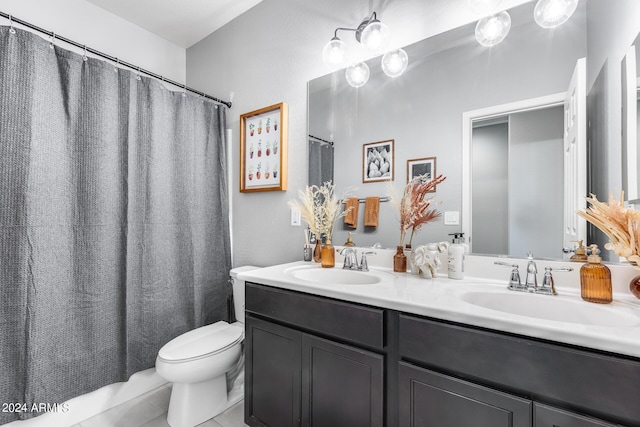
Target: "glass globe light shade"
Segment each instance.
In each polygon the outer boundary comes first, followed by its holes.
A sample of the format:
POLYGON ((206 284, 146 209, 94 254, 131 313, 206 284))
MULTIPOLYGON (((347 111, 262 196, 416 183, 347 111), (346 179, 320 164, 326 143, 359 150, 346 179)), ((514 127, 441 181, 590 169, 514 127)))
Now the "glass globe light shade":
POLYGON ((378 20, 374 19, 363 29, 360 35, 360 43, 372 52, 381 52, 385 50, 390 40, 390 31, 387 26, 378 20))
POLYGON ((534 11, 534 18, 537 24, 543 28, 554 28, 564 23, 572 16, 576 9, 578 4, 578 0, 539 0, 536 5, 534 11))
POLYGON ((497 14, 483 18, 477 22, 475 30, 475 37, 480 44, 488 47, 496 45, 505 39, 511 28, 511 17, 505 10, 497 14))
POLYGON ((351 66, 346 69, 345 76, 348 83, 353 87, 357 88, 361 87, 366 84, 370 76, 370 72, 369 68, 366 63, 362 62, 351 66))
POLYGON ((343 64, 345 60, 347 51, 346 43, 336 37, 334 37, 324 46, 322 54, 323 60, 327 65, 334 66, 338 66, 343 64))
POLYGON ((468 5, 471 10, 476 14, 481 16, 485 16, 494 14, 497 9, 502 1, 503 0, 468 0, 468 5))
POLYGON ((404 73, 407 67, 408 63, 408 56, 403 49, 397 49, 384 54, 381 61, 381 66, 383 71, 387 76, 392 77, 397 77, 404 73))

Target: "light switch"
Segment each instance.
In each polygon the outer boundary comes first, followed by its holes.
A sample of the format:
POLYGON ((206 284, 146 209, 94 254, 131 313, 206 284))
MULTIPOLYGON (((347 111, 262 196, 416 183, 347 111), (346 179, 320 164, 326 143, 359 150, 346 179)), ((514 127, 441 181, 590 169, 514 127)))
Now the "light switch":
POLYGON ((300 210, 294 207, 291 207, 291 226, 301 226, 301 215, 300 210))
POLYGON ((445 211, 444 214, 444 224, 447 225, 459 225, 459 211, 445 211))

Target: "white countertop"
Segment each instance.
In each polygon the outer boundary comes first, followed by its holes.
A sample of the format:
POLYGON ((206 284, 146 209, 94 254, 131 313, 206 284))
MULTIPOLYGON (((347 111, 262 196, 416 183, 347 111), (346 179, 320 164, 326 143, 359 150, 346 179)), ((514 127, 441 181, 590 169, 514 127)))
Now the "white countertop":
MULTIPOLYGON (((605 305, 589 303, 582 300, 578 290, 573 287, 558 287, 558 276, 556 280, 559 296, 537 295, 505 290, 510 270, 504 269, 504 280, 467 277, 462 280, 452 280, 445 276, 432 279, 424 279, 409 273, 395 273, 389 268, 371 268, 371 274, 376 274, 383 279, 375 284, 343 284, 321 283, 309 280, 302 280, 291 275, 291 271, 298 269, 322 269, 320 265, 301 261, 242 272, 238 275, 239 279, 281 288, 420 315, 569 344, 632 356, 640 358, 640 301, 630 294, 614 293, 614 302, 605 305), (537 302, 554 311, 556 305, 568 303, 588 315, 592 313, 605 321, 609 314, 613 317, 622 316, 624 322, 608 326, 551 320, 510 313, 501 309, 491 309, 465 301, 463 295, 479 291, 491 298, 492 293, 499 294, 503 297, 505 293, 518 295, 516 299, 522 302, 522 298, 533 298, 524 302, 537 302)), ((336 258, 336 269, 340 269, 341 265, 336 258)), ((514 307, 506 307, 512 311, 514 307)))

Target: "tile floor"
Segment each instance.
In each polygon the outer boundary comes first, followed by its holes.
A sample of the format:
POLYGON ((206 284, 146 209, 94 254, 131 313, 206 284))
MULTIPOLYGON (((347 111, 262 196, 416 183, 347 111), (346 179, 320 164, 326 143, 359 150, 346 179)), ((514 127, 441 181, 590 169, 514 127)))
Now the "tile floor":
MULTIPOLYGON (((71 427, 169 427, 166 419, 171 389, 170 385, 165 385, 93 417, 71 427)), ((242 427, 246 426, 243 421, 244 415, 244 409, 243 400, 221 414, 199 425, 199 427, 242 427)))

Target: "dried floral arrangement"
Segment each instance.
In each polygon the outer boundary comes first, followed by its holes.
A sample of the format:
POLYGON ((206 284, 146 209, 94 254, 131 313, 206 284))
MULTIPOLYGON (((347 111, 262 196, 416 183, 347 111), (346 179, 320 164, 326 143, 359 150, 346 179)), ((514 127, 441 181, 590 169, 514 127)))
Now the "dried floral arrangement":
POLYGON ((400 229, 400 246, 403 246, 408 231, 411 230, 411 232, 408 245, 411 245, 414 234, 425 224, 435 220, 443 214, 437 210, 431 208, 434 196, 428 196, 429 192, 447 178, 441 174, 427 182, 425 175, 417 176, 410 181, 405 187, 402 197, 399 199, 392 185, 390 188, 389 195, 391 203, 399 213, 400 229))
POLYGON ((324 235, 329 241, 332 237, 335 225, 338 219, 344 216, 349 212, 351 208, 342 210, 343 200, 350 196, 353 189, 347 188, 340 199, 335 193, 335 185, 329 180, 319 187, 315 185, 307 186, 303 190, 299 190, 299 195, 298 200, 293 200, 289 201, 289 206, 296 208, 301 212, 302 219, 306 222, 309 227, 310 231, 318 237, 324 235))
POLYGON ((636 211, 632 209, 624 207, 624 199, 622 192, 619 201, 610 196, 608 203, 602 202, 597 199, 595 195, 591 194, 586 200, 591 206, 585 211, 578 211, 577 214, 591 223, 599 229, 609 237, 610 242, 605 245, 606 249, 614 251, 617 255, 625 258, 630 262, 634 263, 636 268, 640 268, 640 211, 636 211))

